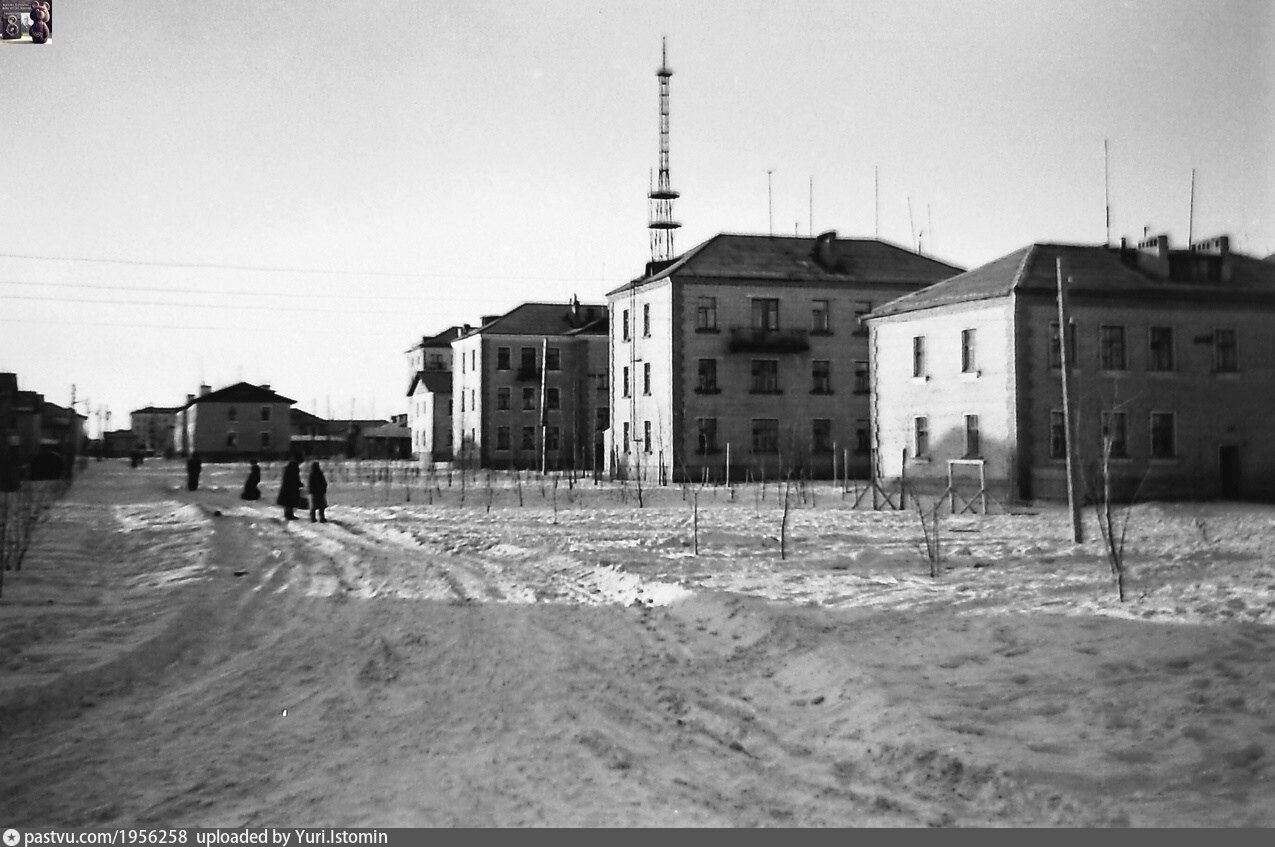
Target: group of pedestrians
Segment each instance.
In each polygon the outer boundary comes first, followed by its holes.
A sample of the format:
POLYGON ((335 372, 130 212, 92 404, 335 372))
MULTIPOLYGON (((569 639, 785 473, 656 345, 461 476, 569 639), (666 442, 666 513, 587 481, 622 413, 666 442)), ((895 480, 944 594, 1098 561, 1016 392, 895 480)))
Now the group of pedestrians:
MULTIPOLYGON (((327 494, 328 484, 324 473, 318 461, 311 462, 308 480, 303 492, 300 467, 301 457, 294 452, 284 468, 276 504, 283 507, 285 520, 297 520, 296 509, 308 507, 310 522, 326 522, 327 494)), ((253 459, 241 493, 241 499, 252 501, 260 499, 261 469, 257 460, 253 459)), ((187 462, 187 489, 193 491, 197 489, 203 463, 198 452, 192 452, 187 462)))

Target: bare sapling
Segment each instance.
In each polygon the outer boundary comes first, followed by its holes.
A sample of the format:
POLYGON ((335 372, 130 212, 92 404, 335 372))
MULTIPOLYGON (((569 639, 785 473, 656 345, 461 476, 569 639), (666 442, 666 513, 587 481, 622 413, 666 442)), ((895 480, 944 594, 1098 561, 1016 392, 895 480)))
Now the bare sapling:
POLYGON ((486 513, 490 513, 494 494, 494 490, 492 476, 492 470, 487 468, 485 483, 485 509, 486 513))
POLYGON ((1134 505, 1147 475, 1143 476, 1134 495, 1119 513, 1113 508, 1111 484, 1110 463, 1113 441, 1112 434, 1104 429, 1101 471, 1102 493, 1094 502, 1105 552, 1116 588, 1119 601, 1124 602, 1126 598, 1126 576, 1125 551, 1127 535, 1134 505))
POLYGON ((692 517, 693 539, 693 554, 697 557, 699 552, 698 531, 698 502, 699 490, 697 489, 692 492, 692 517))
POLYGON ((786 537, 790 506, 791 476, 791 472, 786 476, 782 497, 782 514, 780 532, 780 544, 781 560, 786 560, 786 537))
POLYGON ((912 499, 918 514, 923 536, 923 545, 922 549, 929 566, 929 574, 931 578, 937 578, 941 575, 942 555, 940 536, 942 496, 927 509, 922 498, 914 494, 912 499))
POLYGON ((558 523, 558 504, 557 497, 560 479, 556 474, 553 479, 552 492, 552 503, 553 517, 552 524, 556 526, 558 523))

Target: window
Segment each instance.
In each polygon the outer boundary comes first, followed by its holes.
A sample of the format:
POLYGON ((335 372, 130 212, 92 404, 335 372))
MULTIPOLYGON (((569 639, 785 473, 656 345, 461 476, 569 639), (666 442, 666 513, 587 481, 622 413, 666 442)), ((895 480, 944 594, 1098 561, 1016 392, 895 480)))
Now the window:
POLYGON ((522 347, 520 351, 520 371, 524 374, 533 374, 536 370, 536 352, 534 347, 522 347))
POLYGON ((869 422, 863 419, 856 421, 855 435, 856 435, 855 453, 861 455, 867 455, 870 451, 870 429, 869 422))
POLYGON ((1100 369, 1109 371, 1126 370, 1125 342, 1125 326, 1103 325, 1100 328, 1100 369))
POLYGON ((697 423, 697 442, 696 453, 701 454, 718 453, 717 440, 717 418, 698 418, 697 423))
POLYGON ((924 377, 926 374, 925 351, 925 336, 917 336, 912 339, 913 375, 914 378, 924 377))
POLYGON ((522 389, 522 410, 533 410, 536 408, 535 403, 535 389, 529 386, 522 389))
POLYGON ((232 423, 237 422, 238 418, 237 407, 233 406, 229 406, 227 412, 227 420, 232 423))
POLYGON ((269 431, 260 431, 260 446, 263 450, 271 448, 272 433, 269 431))
MULTIPOLYGON (((1053 369, 1061 369, 1061 359, 1062 353, 1059 338, 1059 325, 1057 321, 1049 323, 1050 345, 1048 359, 1048 366, 1053 369)), ((1076 354, 1076 338, 1074 322, 1069 322, 1067 336, 1067 344, 1066 353, 1069 365, 1073 370, 1078 366, 1078 360, 1076 354)))
POLYGON ((476 347, 471 351, 470 362, 470 366, 471 370, 477 372, 477 364, 476 360, 477 352, 478 352, 476 347))
POLYGON ((622 311, 622 341, 630 341, 630 334, 629 311, 627 308, 622 311))
POLYGON ((865 360, 856 360, 854 363, 854 394, 869 394, 870 378, 869 362, 865 360))
POLYGON ((854 334, 860 336, 866 336, 868 333, 868 327, 864 319, 870 312, 872 308, 871 302, 865 301, 857 301, 855 304, 854 327, 854 334))
POLYGON ((650 363, 643 363, 643 395, 651 395, 651 367, 650 363))
POLYGON ((1049 437, 1049 454, 1051 459, 1065 459, 1067 450, 1066 443, 1066 431, 1064 415, 1062 411, 1052 410, 1050 414, 1049 437))
POLYGON ((546 452, 561 450, 561 441, 560 428, 557 426, 549 426, 545 428, 545 441, 544 448, 546 452))
POLYGON ((961 337, 962 373, 977 373, 976 360, 976 330, 972 329, 962 330, 961 337))
POLYGON ((466 408, 465 403, 465 395, 462 389, 460 396, 460 410, 463 414, 466 408))
POLYGON ((1152 371, 1166 372, 1175 370, 1173 334, 1172 326, 1150 326, 1148 333, 1148 355, 1147 370, 1152 371))
POLYGON ((523 425, 521 432, 521 449, 524 450, 534 451, 536 446, 535 443, 535 427, 523 425))
POLYGON ((559 371, 561 368, 561 355, 560 348, 554 347, 547 347, 545 353, 545 368, 549 371, 559 371))
POLYGON ((716 332, 718 328, 717 319, 717 305, 715 297, 702 296, 698 298, 696 314, 696 330, 702 332, 716 332))
POLYGON ((811 448, 813 453, 832 453, 831 419, 812 419, 811 436, 811 448))
POLYGON ((778 330, 779 299, 774 298, 752 298, 752 325, 753 330, 772 331, 778 330))
POLYGON ((623 424, 623 453, 628 454, 630 451, 630 422, 626 421, 623 424))
POLYGON ((825 299, 817 299, 812 301, 812 324, 811 329, 813 333, 820 334, 828 334, 831 332, 830 319, 830 301, 825 299))
POLYGON ((827 360, 812 360, 812 393, 817 394, 832 394, 831 373, 831 362, 827 360))
POLYGON ((643 442, 644 452, 649 454, 652 453, 652 429, 650 420, 643 421, 643 442))
POLYGON ((650 337, 651 333, 650 312, 650 304, 644 303, 642 316, 643 326, 643 337, 650 337))
POLYGON ((232 431, 226 434, 226 447, 232 449, 237 448, 237 433, 232 431))
POLYGON ((698 379, 696 393, 717 393, 719 389, 717 385, 717 359, 698 359, 698 379))
POLYGON ((509 370, 511 367, 511 351, 509 347, 506 346, 497 348, 497 370, 509 370))
POLYGON ((1104 449, 1104 454, 1114 458, 1128 458, 1127 429, 1127 415, 1123 412, 1102 412, 1100 416, 1101 433, 1104 449))
POLYGON ((501 451, 506 451, 511 448, 510 435, 510 427, 506 425, 499 425, 496 430, 496 442, 495 449, 501 451))
POLYGON ((977 415, 964 415, 965 427, 965 449, 964 458, 979 458, 981 455, 979 419, 977 415))
POLYGON ((560 389, 557 387, 547 387, 545 404, 547 410, 555 410, 560 409, 560 389))
POLYGON ((928 418, 923 416, 914 418, 914 442, 915 458, 923 458, 928 456, 929 450, 929 435, 928 418))
POLYGON ((470 389, 470 407, 471 411, 476 410, 476 389, 470 389))
POLYGON ((626 366, 623 369, 623 380, 622 397, 630 397, 629 368, 630 367, 626 366))
POLYGON ((432 370, 440 370, 444 369, 442 353, 431 353, 428 357, 428 367, 432 370))
POLYGON ((467 372, 466 361, 463 351, 462 350, 460 359, 461 365, 461 371, 463 375, 467 372))
POLYGON ((1214 372, 1236 372, 1238 368, 1236 331, 1232 329, 1216 329, 1213 334, 1214 352, 1214 372))
POLYGON ((752 393, 780 393, 778 382, 778 360, 751 360, 752 393))
POLYGON ((260 420, 263 422, 269 422, 271 419, 271 407, 267 405, 263 405, 260 409, 260 420))
POLYGON ((1150 419, 1151 439, 1151 458, 1172 458, 1176 457, 1175 432, 1175 413, 1153 412, 1150 419))
POLYGON ((609 414, 609 409, 606 407, 600 407, 595 410, 595 431, 600 432, 609 428, 610 419, 609 414))
POLYGON ((502 386, 497 388, 497 410, 509 410, 511 406, 511 388, 508 386, 502 386))
POLYGON ((777 419, 752 419, 752 452, 756 454, 772 454, 778 452, 779 442, 779 423, 777 419))

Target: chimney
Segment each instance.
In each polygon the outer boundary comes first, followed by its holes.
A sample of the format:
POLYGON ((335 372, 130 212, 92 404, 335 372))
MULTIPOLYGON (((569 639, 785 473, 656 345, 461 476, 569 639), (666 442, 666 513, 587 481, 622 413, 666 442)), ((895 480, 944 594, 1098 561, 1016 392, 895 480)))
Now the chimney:
POLYGON ((1143 239, 1138 245, 1137 263, 1140 270, 1158 279, 1168 279, 1170 275, 1170 266, 1168 236, 1163 234, 1143 239))
POLYGON ((196 395, 188 393, 186 396, 186 405, 191 404, 195 399, 196 395))
POLYGON ((1231 281, 1233 274, 1233 262, 1231 258, 1229 247, 1229 236, 1221 235, 1216 237, 1195 242, 1189 245, 1190 253, 1215 257, 1220 269, 1219 276, 1220 281, 1225 282, 1231 281))
POLYGON ((205 396, 211 392, 211 386, 207 384, 201 384, 199 390, 199 396, 205 396))
POLYGON ((268 383, 264 383, 259 385, 260 388, 267 391, 271 390, 271 385, 268 383))
POLYGON ((841 263, 836 241, 837 236, 836 231, 828 231, 816 236, 814 255, 816 262, 826 270, 832 271, 838 269, 841 263))
POLYGON ((466 323, 462 325, 462 334, 468 334, 472 328, 470 324, 466 323))

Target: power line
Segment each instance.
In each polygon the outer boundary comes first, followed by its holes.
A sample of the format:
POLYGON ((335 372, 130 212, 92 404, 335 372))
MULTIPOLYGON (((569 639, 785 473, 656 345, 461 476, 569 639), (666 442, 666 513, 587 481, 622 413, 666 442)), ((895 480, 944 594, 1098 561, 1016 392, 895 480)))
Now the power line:
MULTIPOLYGON (((97 321, 81 321, 50 318, 23 319, 18 318, 0 318, 0 323, 56 325, 61 326, 90 326, 96 328, 110 328, 225 332, 229 330, 242 330, 248 332, 267 330, 272 334, 283 333, 312 335, 314 330, 304 327, 248 327, 228 325, 193 325, 130 323, 117 323, 97 321)), ((377 337, 384 337, 384 330, 372 331, 347 330, 343 335, 377 337)))
POLYGON ((43 256, 27 254, 0 253, 0 258, 42 261, 109 264, 174 268, 222 270, 363 277, 464 279, 473 279, 575 282, 596 282, 600 280, 589 278, 571 278, 563 276, 538 277, 522 275, 446 273, 415 273, 367 270, 362 271, 207 263, 187 263, 129 259, 114 259, 67 256, 43 256))
POLYGON ((259 306, 243 304, 176 303, 146 300, 108 300, 84 298, 0 294, 0 300, 43 301, 50 302, 107 305, 154 306, 181 309, 197 308, 230 310, 235 311, 308 312, 342 314, 356 313, 366 315, 402 316, 402 311, 383 311, 342 308, 323 308, 300 306, 259 306))
MULTIPOLYGON (((0 280, 0 285, 89 289, 107 291, 140 291, 144 292, 225 296, 305 297, 307 299, 333 299, 347 301, 352 298, 352 294, 324 294, 307 291, 302 294, 295 292, 274 292, 240 289, 227 289, 223 290, 124 285, 89 283, 57 282, 30 282, 18 280, 0 280)), ((356 296, 358 300, 379 300, 396 301, 411 300, 408 295, 370 295, 359 292, 356 296)), ((439 297, 431 293, 430 301, 443 300, 449 302, 482 302, 486 298, 472 297, 439 297)))

